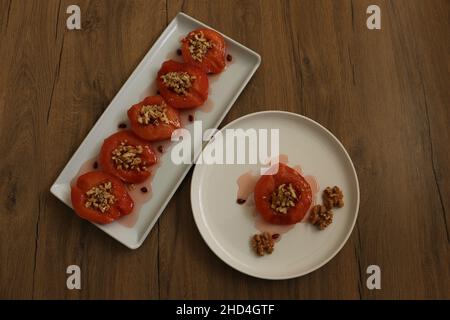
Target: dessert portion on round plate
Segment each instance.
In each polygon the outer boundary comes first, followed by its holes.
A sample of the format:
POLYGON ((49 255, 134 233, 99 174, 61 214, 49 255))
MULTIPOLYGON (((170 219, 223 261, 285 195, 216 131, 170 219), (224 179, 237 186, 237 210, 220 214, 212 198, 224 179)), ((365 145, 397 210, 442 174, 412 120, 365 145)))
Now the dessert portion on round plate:
POLYGON ((254 196, 255 205, 257 210, 266 221, 273 224, 290 225, 300 222, 306 214, 312 203, 312 191, 310 186, 303 176, 296 170, 283 163, 278 163, 278 171, 274 174, 270 174, 262 175, 255 185, 254 196))
MULTIPOLYGON (((127 113, 132 130, 120 130, 105 139, 100 152, 99 161, 95 163, 94 170, 77 176, 71 187, 71 199, 73 208, 78 215, 83 218, 99 224, 107 224, 132 213, 135 205, 129 191, 134 189, 134 184, 142 184, 149 180, 156 170, 159 159, 155 150, 163 151, 161 146, 155 148, 154 143, 169 140, 175 130, 181 127, 182 123, 180 114, 183 110, 196 108, 204 104, 208 97, 209 85, 208 74, 218 74, 226 68, 226 44, 224 38, 214 30, 202 28, 191 32, 181 41, 183 62, 172 60, 165 61, 158 72, 156 78, 158 89, 156 95, 147 97, 129 108, 127 113)), ((147 194, 149 188, 143 185, 140 189, 147 194)), ((120 124, 119 129, 125 129, 127 124, 120 124)))
MULTIPOLYGON (((315 204, 315 195, 318 191, 317 183, 314 178, 310 176, 304 177, 299 166, 291 167, 285 163, 278 162, 256 181, 253 192, 254 194, 253 199, 257 215, 256 219, 264 219, 264 224, 256 223, 261 233, 256 234, 251 237, 251 245, 255 253, 259 256, 270 254, 274 251, 275 243, 281 240, 281 236, 279 232, 285 233, 292 229, 293 225, 303 222, 309 222, 318 227, 319 230, 323 230, 331 224, 333 220, 332 208, 341 208, 344 206, 343 193, 341 189, 337 186, 325 188, 322 196, 323 204, 315 204), (270 225, 281 226, 276 229, 282 231, 272 232, 275 229, 270 225), (314 190, 311 185, 314 184, 314 190)), ((242 205, 247 201, 238 197, 237 203, 242 205)))
POLYGON ((214 139, 205 146, 203 157, 237 139, 233 136, 224 134, 229 130, 254 131, 267 130, 278 130, 278 138, 263 141, 268 147, 261 152, 261 143, 258 136, 259 148, 251 151, 249 138, 245 143, 246 159, 251 158, 253 152, 257 163, 235 163, 230 165, 199 163, 195 166, 191 182, 191 201, 194 220, 204 241, 214 253, 228 265, 246 274, 265 279, 287 279, 301 276, 319 268, 332 259, 347 241, 356 222, 359 204, 359 187, 356 172, 349 156, 342 144, 332 133, 318 123, 306 117, 293 113, 278 111, 265 111, 243 116, 222 127, 223 139, 214 139), (279 147, 271 149, 275 140, 279 147))

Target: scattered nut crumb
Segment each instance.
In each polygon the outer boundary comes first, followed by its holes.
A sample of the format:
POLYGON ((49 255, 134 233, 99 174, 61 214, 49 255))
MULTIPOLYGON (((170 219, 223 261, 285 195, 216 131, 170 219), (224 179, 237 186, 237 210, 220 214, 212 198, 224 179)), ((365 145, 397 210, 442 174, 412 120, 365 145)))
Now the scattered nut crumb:
POLYGON ((213 47, 213 43, 204 37, 203 31, 199 31, 201 32, 194 33, 192 37, 189 38, 189 51, 193 59, 198 61, 201 62, 208 51, 209 49, 213 47))
POLYGON ((112 159, 117 169, 126 170, 148 171, 145 161, 142 161, 141 155, 143 152, 143 146, 140 145, 136 146, 128 145, 127 139, 120 143, 120 145, 112 151, 112 159))
POLYGON ((271 254, 273 252, 274 248, 274 241, 272 237, 272 235, 267 232, 264 232, 260 234, 255 234, 251 239, 251 243, 252 247, 257 255, 260 256, 264 256, 267 252, 267 254, 271 254))
POLYGON ((164 84, 175 92, 175 93, 185 95, 187 94, 187 90, 192 86, 193 82, 196 78, 196 76, 191 76, 189 73, 185 72, 169 72, 161 76, 161 80, 162 79, 164 84))
POLYGON ((167 116, 167 108, 165 104, 160 105, 145 105, 140 108, 138 118, 138 123, 145 125, 150 125, 148 124, 157 125, 160 123, 168 124, 169 120, 167 116))
POLYGON ((86 192, 85 194, 87 198, 85 202, 85 208, 93 208, 98 210, 104 213, 115 203, 117 199, 112 193, 112 182, 108 181, 93 187, 86 192))

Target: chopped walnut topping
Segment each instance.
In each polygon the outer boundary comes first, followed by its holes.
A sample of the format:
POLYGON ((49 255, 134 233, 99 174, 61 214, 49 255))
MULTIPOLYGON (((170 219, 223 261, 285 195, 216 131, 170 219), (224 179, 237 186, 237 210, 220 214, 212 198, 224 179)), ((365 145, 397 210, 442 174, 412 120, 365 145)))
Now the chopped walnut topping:
POLYGON ((145 125, 150 125, 148 124, 157 125, 160 123, 169 124, 169 120, 167 116, 167 108, 164 103, 161 105, 145 105, 140 108, 139 113, 138 119, 138 123, 145 125))
POLYGON ((127 140, 123 140, 117 148, 112 151, 112 159, 117 169, 128 170, 146 171, 147 169, 145 161, 142 161, 141 155, 143 152, 143 146, 140 145, 136 146, 128 145, 127 140))
POLYGON ((314 225, 315 225, 321 230, 325 229, 326 227, 332 223, 333 219, 333 213, 332 211, 327 209, 324 205, 317 205, 313 207, 312 207, 309 218, 310 222, 314 225))
POLYGON ((201 32, 194 33, 192 37, 189 38, 189 47, 188 47, 191 55, 193 59, 198 61, 201 62, 209 49, 213 48, 213 43, 204 37, 203 31, 199 31, 201 32))
POLYGON ((287 210, 291 207, 294 207, 298 199, 297 193, 291 183, 287 184, 282 184, 272 193, 271 198, 271 208, 277 212, 283 214, 287 214, 287 210))
POLYGON ((326 188, 323 193, 323 202, 327 209, 333 209, 331 208, 336 207, 340 208, 344 206, 343 194, 340 188, 336 186, 332 187, 334 188, 328 187, 326 188))
POLYGON ((193 76, 186 72, 169 72, 161 76, 161 80, 162 79, 164 84, 175 92, 175 93, 185 95, 187 94, 187 90, 192 86, 193 82, 196 78, 197 77, 193 76))
POLYGON ((112 193, 112 182, 108 181, 90 189, 85 193, 87 197, 85 204, 85 208, 93 208, 98 210, 103 213, 107 211, 116 201, 116 197, 112 193))
POLYGON ((259 234, 255 234, 251 239, 251 243, 252 247, 257 255, 262 257, 265 253, 270 254, 273 252, 274 248, 274 241, 272 237, 268 232, 266 232, 259 234))

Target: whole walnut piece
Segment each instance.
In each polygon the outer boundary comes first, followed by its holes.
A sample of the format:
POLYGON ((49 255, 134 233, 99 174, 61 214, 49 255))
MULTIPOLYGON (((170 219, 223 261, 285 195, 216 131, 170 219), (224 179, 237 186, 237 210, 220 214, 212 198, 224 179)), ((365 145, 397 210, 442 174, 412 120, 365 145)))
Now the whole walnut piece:
POLYGON ((334 207, 341 208, 344 206, 343 194, 341 189, 337 186, 333 186, 335 187, 328 187, 324 190, 323 195, 323 203, 326 207, 326 208, 330 210, 334 207))
POLYGON ((329 226, 333 221, 333 215, 332 208, 341 208, 344 206, 343 193, 342 191, 338 186, 324 188, 325 189, 322 196, 323 201, 323 205, 316 205, 312 207, 310 213, 309 220, 312 224, 317 226, 321 230, 322 230, 329 226))
POLYGON ((258 256, 264 256, 267 252, 267 254, 271 254, 273 252, 274 248, 274 241, 272 237, 272 235, 267 232, 264 232, 260 234, 255 234, 251 239, 251 244, 253 249, 258 256))
POLYGON ((315 225, 321 230, 325 229, 328 226, 333 222, 333 212, 323 205, 316 205, 312 207, 309 218, 310 222, 314 225, 315 225))

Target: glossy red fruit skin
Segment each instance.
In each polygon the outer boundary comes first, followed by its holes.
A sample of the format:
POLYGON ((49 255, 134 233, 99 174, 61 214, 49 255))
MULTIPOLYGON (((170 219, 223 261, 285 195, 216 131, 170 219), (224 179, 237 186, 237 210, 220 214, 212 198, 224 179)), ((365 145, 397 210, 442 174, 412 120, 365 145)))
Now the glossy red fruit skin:
POLYGON ((277 173, 273 175, 263 175, 257 182, 255 186, 254 197, 256 208, 259 213, 268 223, 283 225, 291 225, 300 222, 304 217, 308 211, 312 203, 312 191, 310 186, 306 180, 296 171, 283 163, 279 163, 279 168, 277 173), (278 213, 271 208, 271 203, 270 201, 272 193, 282 184, 289 184, 290 182, 298 194, 299 199, 295 206, 288 209, 287 214, 282 214, 278 213))
POLYGON ((126 170, 117 168, 112 158, 112 153, 120 144, 122 142, 126 140, 127 144, 135 146, 141 145, 143 148, 143 152, 140 156, 147 168, 152 166, 158 161, 155 152, 154 152, 150 143, 138 137, 130 130, 122 130, 124 131, 119 131, 105 139, 100 152, 99 162, 102 170, 128 183, 141 183, 151 176, 151 169, 138 171, 136 170, 126 170))
POLYGON ((104 224, 110 223, 118 219, 123 216, 131 213, 134 206, 134 202, 129 195, 125 185, 117 178, 107 173, 100 171, 92 171, 80 176, 71 188, 71 199, 72 205, 77 215, 84 219, 88 220, 95 223, 104 224), (115 197, 116 201, 109 210, 102 212, 94 208, 85 206, 86 198, 86 192, 93 187, 106 182, 111 182, 112 186, 112 193, 115 197))
POLYGON ((132 106, 127 112, 127 114, 131 124, 131 130, 139 137, 148 141, 157 141, 170 139, 173 131, 181 127, 181 124, 179 114, 177 110, 167 104, 161 96, 152 96, 144 98, 144 100, 132 106), (146 105, 161 105, 166 108, 166 112, 169 122, 168 124, 164 123, 158 123, 157 125, 149 124, 148 125, 139 123, 138 119, 141 108, 146 105))
POLYGON ((160 94, 163 97, 167 104, 177 109, 188 109, 197 107, 203 104, 208 99, 209 82, 207 74, 199 68, 193 65, 186 63, 181 63, 173 60, 169 60, 163 63, 157 75, 157 83, 160 94), (186 72, 192 76, 195 76, 192 86, 188 89, 186 94, 179 94, 175 92, 170 88, 165 85, 162 79, 162 76, 170 72, 186 72))
POLYGON ((223 71, 226 65, 226 45, 225 40, 222 35, 213 30, 205 28, 200 28, 189 33, 182 41, 182 55, 185 62, 192 64, 198 67, 208 74, 215 74, 219 73, 223 71), (202 32, 205 38, 212 43, 213 47, 209 49, 201 61, 194 59, 189 49, 190 44, 189 39, 199 32, 202 32))

